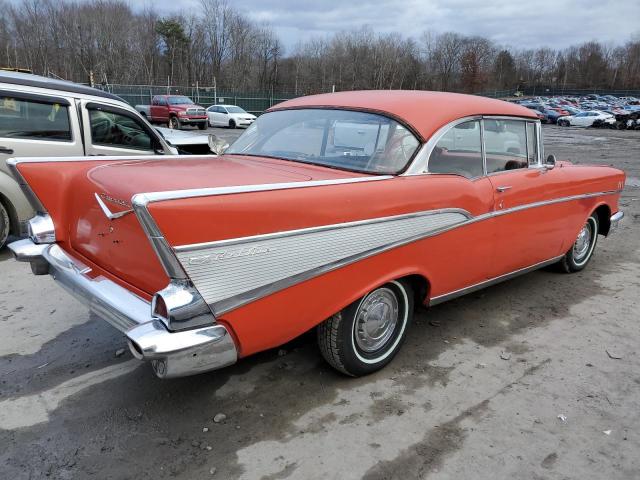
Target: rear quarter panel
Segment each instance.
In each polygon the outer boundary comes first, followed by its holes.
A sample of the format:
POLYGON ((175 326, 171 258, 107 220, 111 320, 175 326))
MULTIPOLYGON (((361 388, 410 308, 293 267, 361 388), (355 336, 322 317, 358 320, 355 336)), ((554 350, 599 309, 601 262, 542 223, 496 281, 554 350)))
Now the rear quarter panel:
MULTIPOLYGON (((493 199, 490 184, 486 178, 476 182, 450 175, 401 177, 374 182, 184 199, 149 204, 150 212, 170 244, 175 247, 321 226, 442 209, 460 208, 475 216, 487 213, 491 208, 493 199)), ((430 293, 437 294, 461 288, 467 282, 481 281, 485 278, 487 257, 486 248, 491 242, 492 233, 488 222, 478 222, 398 247, 302 282, 222 314, 217 318, 231 326, 239 341, 241 354, 246 355, 275 346, 294 338, 340 310, 373 288, 390 280, 408 275, 418 275, 428 280, 430 293)), ((323 245, 319 244, 313 248, 322 249, 323 245)))

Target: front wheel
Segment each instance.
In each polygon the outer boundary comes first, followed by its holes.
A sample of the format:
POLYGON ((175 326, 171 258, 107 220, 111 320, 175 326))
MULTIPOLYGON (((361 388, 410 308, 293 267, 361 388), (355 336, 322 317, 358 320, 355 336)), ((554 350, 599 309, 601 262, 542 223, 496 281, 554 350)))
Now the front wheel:
POLYGON ((178 118, 174 116, 171 116, 168 123, 168 128, 172 129, 176 129, 176 130, 180 129, 180 122, 178 118))
POLYGON ((229 123, 229 128, 234 129, 236 128, 236 122, 234 120, 230 120, 229 123))
POLYGON ((400 349, 413 315, 413 292, 409 284, 403 281, 392 281, 372 291, 322 323, 317 327, 317 337, 320 350, 326 361, 337 370, 350 376, 362 376, 379 370, 389 363, 400 349))
POLYGON ((7 241, 10 230, 10 220, 9 215, 7 209, 0 200, 0 249, 2 249, 7 241))
POLYGON ((593 213, 587 220, 587 221, 580 231, 576 240, 572 246, 559 263, 562 270, 568 273, 572 273, 580 271, 584 269, 593 255, 597 240, 599 225, 597 214, 593 213))

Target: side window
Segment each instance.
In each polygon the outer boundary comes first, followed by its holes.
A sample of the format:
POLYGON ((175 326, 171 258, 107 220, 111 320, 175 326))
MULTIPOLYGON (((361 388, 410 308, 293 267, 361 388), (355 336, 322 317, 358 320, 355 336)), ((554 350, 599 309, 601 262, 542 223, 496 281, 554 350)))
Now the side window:
POLYGON ((158 97, 156 103, 160 106, 165 106, 167 105, 167 101, 166 98, 162 97, 158 97))
POLYGON ((528 161, 529 165, 538 165, 538 144, 536 136, 535 124, 532 122, 526 122, 527 140, 527 151, 528 161))
POLYGON ((72 137, 69 118, 68 107, 55 103, 50 103, 4 96, 0 96, 0 137, 29 139, 53 141, 71 141, 72 137))
POLYGON ((428 163, 428 172, 435 173, 457 174, 469 178, 479 177, 483 175, 483 166, 482 155, 480 122, 476 120, 462 123, 453 127, 442 136, 431 153, 428 163))
POLYGON ((133 118, 122 114, 94 109, 89 109, 92 143, 96 145, 142 150, 152 151, 152 139, 142 124, 133 118))
POLYGON ((487 172, 491 173, 528 167, 526 135, 526 122, 518 120, 502 120, 484 119, 484 137, 487 168, 487 172))

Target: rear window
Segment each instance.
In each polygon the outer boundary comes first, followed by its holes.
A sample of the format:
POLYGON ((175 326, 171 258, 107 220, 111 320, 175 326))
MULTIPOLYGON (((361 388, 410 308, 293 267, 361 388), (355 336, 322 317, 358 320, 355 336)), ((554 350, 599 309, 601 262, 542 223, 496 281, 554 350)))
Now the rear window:
POLYGON ((68 109, 65 105, 15 98, 8 96, 0 96, 0 137, 46 140, 51 141, 72 141, 68 109))

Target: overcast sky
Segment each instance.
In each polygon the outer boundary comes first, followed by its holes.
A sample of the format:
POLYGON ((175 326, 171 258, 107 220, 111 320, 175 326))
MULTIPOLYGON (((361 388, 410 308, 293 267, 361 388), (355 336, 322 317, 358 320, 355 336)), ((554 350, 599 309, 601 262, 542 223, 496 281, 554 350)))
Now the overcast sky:
MULTIPOLYGON (((235 0, 228 3, 256 21, 269 23, 281 37, 289 53, 297 41, 316 36, 326 36, 342 30, 355 30, 367 24, 379 33, 398 32, 416 37, 426 30, 437 32, 452 31, 467 34, 477 34, 490 38, 500 45, 504 44, 523 48, 545 46, 560 48, 594 39, 620 44, 634 36, 640 36, 640 0, 530 0, 526 1, 502 0, 314 0, 235 0)), ((195 12, 199 7, 199 0, 128 0, 134 8, 151 5, 162 14, 195 12)))

